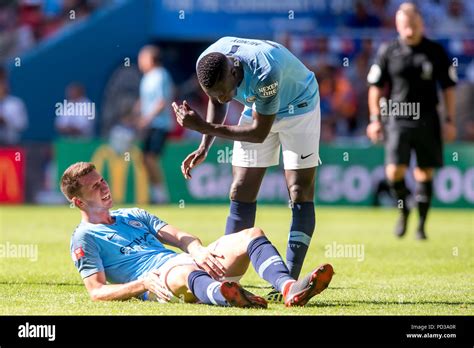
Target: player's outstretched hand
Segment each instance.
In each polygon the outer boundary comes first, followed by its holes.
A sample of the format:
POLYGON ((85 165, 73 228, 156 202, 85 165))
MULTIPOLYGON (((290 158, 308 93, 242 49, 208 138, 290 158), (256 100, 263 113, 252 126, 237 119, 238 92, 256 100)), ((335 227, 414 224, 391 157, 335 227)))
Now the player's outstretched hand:
POLYGON ((182 163, 181 168, 182 173, 185 178, 185 179, 189 179, 192 177, 190 173, 192 168, 193 168, 203 162, 207 156, 207 152, 203 147, 202 149, 201 147, 196 150, 187 156, 182 163))
POLYGON ((219 254, 214 251, 212 251, 205 247, 201 247, 193 251, 191 255, 198 266, 209 274, 213 278, 217 280, 222 279, 225 275, 226 269, 218 259, 220 258, 223 259, 224 257, 223 255, 219 254))
POLYGON ((175 113, 178 124, 186 128, 197 131, 200 131, 202 126, 205 122, 198 113, 193 110, 185 100, 183 104, 179 105, 175 102, 172 103, 172 106, 175 113))
POLYGON ((157 297, 157 298, 167 302, 170 300, 173 295, 166 287, 159 275, 159 271, 150 271, 144 279, 144 283, 147 290, 153 292, 157 297))
POLYGON ((381 142, 383 139, 383 127, 381 122, 379 121, 373 121, 369 123, 369 124, 366 131, 367 135, 371 141, 375 144, 381 142))
POLYGON ((456 139, 456 135, 457 131, 456 126, 452 123, 444 123, 443 128, 443 138, 445 142, 450 143, 448 142, 452 142, 456 139))

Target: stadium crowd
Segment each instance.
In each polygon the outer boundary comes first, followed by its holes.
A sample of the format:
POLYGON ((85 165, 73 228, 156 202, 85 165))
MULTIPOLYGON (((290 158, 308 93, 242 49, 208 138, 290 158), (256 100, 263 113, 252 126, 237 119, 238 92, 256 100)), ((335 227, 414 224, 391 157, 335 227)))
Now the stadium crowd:
MULTIPOLYGON (((367 88, 366 76, 377 45, 381 39, 373 34, 369 36, 362 33, 364 29, 394 30, 394 14, 402 0, 359 0, 354 2, 352 11, 334 19, 334 27, 345 29, 361 29, 361 39, 343 39, 326 35, 308 37, 282 35, 279 40, 300 58, 316 74, 320 87, 322 122, 322 142, 332 142, 338 140, 367 141, 365 134, 368 111, 366 99, 367 88)), ((11 58, 34 48, 37 44, 50 38, 65 28, 87 18, 97 9, 121 0, 4 0, 0 5, 0 64, 6 64, 11 58)), ((427 33, 436 35, 440 23, 443 23, 443 33, 470 33, 474 27, 474 2, 463 0, 427 0, 416 1, 425 21, 427 33)), ((465 67, 465 77, 457 91, 460 102, 458 106, 459 116, 458 124, 460 140, 474 141, 474 121, 469 112, 472 108, 474 77, 474 60, 465 67)), ((197 110, 204 111, 207 104, 207 98, 200 90, 195 76, 190 76, 188 80, 177 82, 175 96, 179 99, 187 98, 193 102, 197 110)), ((176 126, 172 134, 174 138, 186 137, 191 138, 198 137, 194 132, 184 131, 176 126)), ((227 123, 237 123, 239 115, 239 106, 235 103, 232 107, 227 123)), ((57 134, 73 136, 75 134, 66 131, 56 123, 57 134)), ((104 131, 98 130, 96 125, 95 130, 87 129, 88 135, 92 132, 103 135, 104 131)), ((88 93, 71 81, 82 93, 88 93)), ((70 92, 65 92, 66 97, 70 92)))
POLYGON ((9 58, 16 56, 33 48, 41 41, 46 40, 70 25, 73 25, 85 19, 97 9, 101 7, 117 1, 118 0, 3 0, 0 4, 0 64, 4 62, 9 58))
MULTIPOLYGON (((321 141, 327 143, 338 142, 342 143, 353 142, 370 144, 364 132, 368 123, 367 90, 367 74, 379 44, 395 34, 394 15, 402 0, 360 0, 353 2, 353 10, 332 19, 332 28, 322 28, 320 33, 312 35, 280 34, 274 39, 285 45, 315 73, 319 84, 322 120, 321 141)), ((0 3, 0 84, 4 92, 0 94, 0 143, 9 145, 22 142, 21 134, 28 126, 28 106, 22 102, 21 95, 11 96, 8 90, 8 80, 3 66, 11 63, 14 57, 35 49, 41 42, 46 42, 65 29, 88 19, 97 9, 117 3, 123 0, 5 0, 0 3), (7 102, 16 106, 4 109, 7 102), (19 114, 10 115, 13 111, 19 114)), ((466 37, 472 42, 472 34, 474 27, 474 2, 466 0, 425 0, 416 2, 425 20, 427 35, 436 38, 454 34, 466 37)), ((474 142, 474 62, 474 44, 463 48, 471 59, 463 64, 461 81, 456 88, 458 141, 474 142)), ((199 113, 205 114, 208 99, 199 86, 194 71, 190 71, 188 78, 176 78, 178 66, 173 66, 167 58, 167 49, 162 49, 164 67, 169 69, 171 79, 174 83, 173 100, 188 100, 199 113)), ((67 118, 56 119, 55 128, 57 137, 91 138, 100 136, 110 138, 113 127, 105 127, 99 111, 98 116, 93 122, 81 123, 79 118, 69 118, 74 124, 66 124, 67 118)), ((88 101, 86 88, 74 80, 64 87, 64 98, 73 101, 88 101)), ((136 109, 131 106, 116 116, 117 124, 125 125, 121 130, 133 128, 136 118, 136 109)), ((178 140, 200 138, 200 134, 179 127, 173 118, 174 127, 171 131, 171 137, 178 140)), ((232 101, 226 124, 237 124, 240 114, 240 105, 232 101)), ((196 57, 189 55, 189 66, 194 67, 196 57)), ((135 96, 139 96, 137 83, 135 96)), ((139 70, 136 63, 137 75, 139 70)))

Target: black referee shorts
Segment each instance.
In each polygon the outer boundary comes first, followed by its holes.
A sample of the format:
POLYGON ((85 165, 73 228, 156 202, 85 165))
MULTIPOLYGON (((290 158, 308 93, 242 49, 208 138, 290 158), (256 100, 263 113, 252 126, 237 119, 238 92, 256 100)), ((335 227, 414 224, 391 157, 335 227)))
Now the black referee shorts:
POLYGON ((145 154, 150 153, 157 155, 161 155, 164 149, 165 145, 169 132, 165 130, 161 129, 153 128, 148 129, 143 142, 142 149, 145 154))
POLYGON ((439 124, 432 124, 430 125, 421 125, 417 127, 389 126, 385 129, 385 164, 409 165, 412 149, 416 153, 417 166, 423 168, 438 168, 443 166, 443 143, 439 124))

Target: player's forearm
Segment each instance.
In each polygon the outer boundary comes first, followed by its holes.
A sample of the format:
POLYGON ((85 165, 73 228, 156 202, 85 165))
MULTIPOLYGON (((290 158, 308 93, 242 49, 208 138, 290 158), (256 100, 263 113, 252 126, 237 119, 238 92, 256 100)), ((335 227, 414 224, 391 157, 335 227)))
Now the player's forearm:
POLYGON ((204 134, 215 136, 228 139, 237 141, 241 141, 253 143, 262 143, 265 139, 267 135, 262 131, 252 125, 247 126, 225 125, 209 123, 205 123, 200 131, 204 134))
POLYGON ((455 104, 456 100, 455 91, 455 87, 449 87, 443 91, 444 100, 445 104, 446 116, 450 121, 454 123, 455 121, 456 114, 455 113, 455 104))
POLYGON ((368 104, 370 115, 380 115, 381 113, 380 104, 380 100, 382 96, 382 89, 378 87, 374 86, 370 86, 368 92, 368 104))
POLYGON ((191 253, 192 249, 198 246, 203 246, 199 238, 186 232, 180 230, 169 224, 161 228, 158 232, 158 237, 161 242, 165 244, 173 246, 178 248, 185 252, 191 253))
POLYGON ((104 301, 123 300, 127 300, 142 294, 147 290, 144 284, 144 280, 137 280, 128 283, 120 284, 112 284, 102 285, 101 287, 91 290, 90 295, 93 301, 104 301))
POLYGON ((182 250, 192 255, 198 250, 203 247, 201 242, 199 238, 196 237, 191 235, 188 235, 183 238, 182 239, 182 245, 181 250, 182 250))
MULTIPOLYGON (((224 105, 210 99, 209 99, 207 111, 206 120, 208 123, 219 124, 223 124, 225 120, 227 111, 227 105, 224 105)), ((202 140, 200 146, 207 150, 211 147, 216 137, 208 134, 203 134, 202 140)))

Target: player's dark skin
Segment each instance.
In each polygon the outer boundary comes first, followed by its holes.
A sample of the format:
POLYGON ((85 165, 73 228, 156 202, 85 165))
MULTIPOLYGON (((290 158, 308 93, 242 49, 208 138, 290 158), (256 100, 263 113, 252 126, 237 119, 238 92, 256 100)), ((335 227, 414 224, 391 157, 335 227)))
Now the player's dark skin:
MULTIPOLYGON (((262 115, 254 110, 252 113, 253 121, 252 125, 223 125, 228 108, 228 104, 236 94, 237 89, 243 78, 243 69, 238 60, 228 56, 227 66, 222 78, 211 88, 202 88, 209 97, 206 121, 202 119, 185 101, 182 105, 172 104, 179 124, 184 127, 197 131, 205 135, 198 149, 189 155, 183 162, 181 167, 183 175, 187 179, 191 178, 191 169, 204 161, 208 151, 216 136, 233 140, 256 143, 262 143, 268 135, 275 119, 275 115, 262 115)), ((255 202, 266 168, 248 168, 233 166, 233 180, 230 191, 230 199, 248 203, 255 202)), ((285 177, 290 199, 295 203, 313 201, 314 195, 314 185, 316 173, 316 167, 297 170, 285 170, 285 177)))

